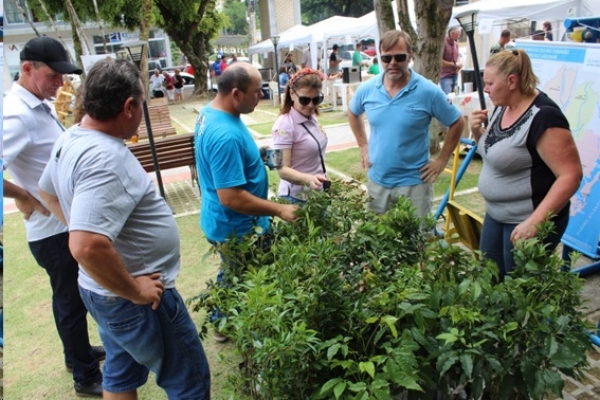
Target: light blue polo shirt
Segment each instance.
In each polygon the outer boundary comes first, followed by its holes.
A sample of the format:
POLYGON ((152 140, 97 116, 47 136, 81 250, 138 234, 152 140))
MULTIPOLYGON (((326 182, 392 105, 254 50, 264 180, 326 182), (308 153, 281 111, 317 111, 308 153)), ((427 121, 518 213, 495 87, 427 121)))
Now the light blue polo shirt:
POLYGON ((270 228, 269 216, 252 216, 239 213, 221 204, 217 193, 218 189, 239 187, 257 197, 267 200, 268 192, 268 179, 265 167, 258 148, 246 126, 239 117, 213 108, 208 104, 200 112, 195 130, 195 142, 196 162, 199 174, 202 193, 200 225, 208 239, 215 242, 223 242, 233 235, 240 237, 253 231, 254 227, 261 227, 264 233, 270 228))
POLYGON ((433 116, 446 126, 450 126, 462 116, 460 110, 449 102, 446 95, 437 85, 411 70, 411 76, 408 83, 394 98, 390 97, 383 85, 384 74, 377 75, 359 86, 349 105, 350 111, 357 116, 365 113, 371 128, 368 146, 370 160, 372 164, 369 170, 369 179, 381 186, 388 188, 421 184, 419 169, 429 162, 429 129, 433 116))

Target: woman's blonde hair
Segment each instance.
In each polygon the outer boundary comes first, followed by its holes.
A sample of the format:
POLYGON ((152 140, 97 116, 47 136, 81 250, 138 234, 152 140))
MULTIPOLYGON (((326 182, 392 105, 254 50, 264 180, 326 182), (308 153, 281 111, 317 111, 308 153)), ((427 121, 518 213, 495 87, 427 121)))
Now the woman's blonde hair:
MULTIPOLYGON (((286 114, 290 112, 293 102, 291 95, 291 91, 307 87, 313 89, 321 90, 323 85, 324 76, 320 71, 307 68, 304 68, 291 76, 289 81, 285 89, 285 94, 284 101, 281 107, 280 114, 286 114)), ((317 106, 315 109, 315 115, 319 115, 319 110, 317 106)))
POLYGON ((534 74, 530 58, 524 50, 520 49, 513 49, 499 52, 490 57, 486 63, 486 67, 496 67, 500 75, 507 77, 510 75, 514 75, 518 77, 519 83, 518 87, 520 92, 527 96, 533 95, 539 83, 538 77, 534 74))

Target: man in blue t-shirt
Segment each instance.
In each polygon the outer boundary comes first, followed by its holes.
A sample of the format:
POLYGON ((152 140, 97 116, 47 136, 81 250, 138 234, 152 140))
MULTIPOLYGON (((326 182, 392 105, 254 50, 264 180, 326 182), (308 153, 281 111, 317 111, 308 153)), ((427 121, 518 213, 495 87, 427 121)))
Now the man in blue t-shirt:
MULTIPOLYGON (((268 200, 268 178, 260 152, 250 132, 239 116, 253 112, 262 96, 262 78, 258 69, 247 63, 236 63, 229 66, 222 74, 216 98, 200 111, 195 130, 195 140, 196 162, 200 177, 202 195, 200 224, 209 242, 217 247, 233 238, 242 238, 248 234, 255 233, 263 239, 257 241, 265 247, 270 227, 269 216, 276 216, 286 221, 294 221, 297 217, 295 213, 297 206, 272 202, 268 200)), ((223 262, 233 265, 234 261, 222 256, 223 262)), ((211 320, 217 320, 220 316, 218 311, 211 316, 211 320)), ((218 332, 214 337, 220 341, 226 340, 218 332)), ((223 271, 219 271, 218 284, 223 278, 223 271)))
POLYGON ((214 87, 218 85, 220 77, 222 73, 221 62, 222 57, 221 55, 217 55, 217 57, 210 67, 211 86, 214 87))
POLYGON ((410 37, 403 31, 388 31, 382 38, 380 42, 381 66, 384 72, 362 84, 357 90, 350 103, 348 115, 350 125, 360 148, 363 166, 369 169, 368 193, 372 199, 368 204, 369 210, 379 214, 385 213, 402 197, 408 197, 420 217, 430 214, 433 197, 432 184, 444 169, 462 134, 464 122, 459 109, 449 103, 446 96, 438 86, 407 67, 413 54, 410 37), (430 160, 429 147, 429 128, 433 116, 449 128, 444 144, 437 159, 430 160), (365 112, 372 132, 368 141, 362 116, 365 112))

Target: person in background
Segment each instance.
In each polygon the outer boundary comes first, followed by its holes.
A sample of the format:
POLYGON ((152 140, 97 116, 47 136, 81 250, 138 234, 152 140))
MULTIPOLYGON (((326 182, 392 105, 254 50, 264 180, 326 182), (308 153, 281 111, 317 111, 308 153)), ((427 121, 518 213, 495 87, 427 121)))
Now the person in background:
POLYGON ((233 52, 232 57, 230 64, 236 63, 238 61, 237 56, 237 55, 238 54, 234 53, 233 52))
MULTIPOLYGON (((297 206, 286 204, 281 204, 267 200, 268 192, 268 178, 262 157, 252 135, 239 115, 252 113, 262 96, 262 77, 257 68, 248 63, 239 62, 228 67, 222 76, 215 99, 200 110, 195 129, 195 154, 202 193, 200 225, 208 241, 217 248, 229 242, 234 238, 242 239, 245 235, 256 233, 260 238, 256 245, 266 249, 270 244, 270 217, 276 216, 286 221, 294 221, 297 217, 295 213, 297 206)), ((210 314, 210 320, 215 326, 215 341, 222 342, 228 339, 216 329, 222 316, 217 308, 210 314)), ((222 265, 238 266, 241 260, 233 260, 221 253, 222 265)), ((216 279, 218 285, 226 278, 222 268, 216 279)))
POLYGON ((531 33, 531 39, 537 41, 544 41, 545 39, 545 32, 542 30, 536 30, 531 33))
MULTIPOLYGON (((65 129, 59 122, 48 101, 62 85, 64 74, 81 74, 83 70, 70 63, 68 54, 60 42, 50 37, 34 37, 25 44, 20 53, 20 73, 18 81, 13 84, 3 103, 3 149, 4 165, 10 174, 11 182, 4 175, 3 186, 4 197, 13 198, 18 209, 22 215, 26 229, 28 246, 38 265, 46 271, 52 291, 52 311, 56 327, 62 346, 62 353, 55 356, 62 358, 67 371, 72 374, 76 396, 102 397, 102 377, 98 361, 105 358, 105 349, 100 346, 90 346, 87 318, 87 310, 79 294, 78 283, 78 266, 69 249, 69 229, 49 212, 37 190, 38 182, 46 165, 51 158, 53 145, 65 129)), ((40 335, 51 335, 47 332, 39 331, 40 335)))
POLYGON ((348 116, 350 125, 360 149, 363 167, 368 168, 368 194, 371 199, 367 205, 369 210, 378 214, 386 213, 402 197, 408 198, 415 208, 418 216, 425 217, 431 212, 433 197, 432 185, 445 168, 463 132, 464 122, 460 109, 448 102, 447 97, 438 86, 409 68, 412 56, 412 45, 410 37, 406 32, 393 30, 385 33, 380 40, 380 57, 384 72, 361 84, 350 102, 348 116), (442 148, 437 159, 430 159, 429 142, 429 128, 433 117, 449 128, 442 148), (370 125, 370 137, 367 141, 363 116, 364 112, 370 125))
POLYGON ((223 56, 221 55, 217 55, 217 57, 213 63, 212 64, 210 69, 211 85, 214 86, 218 85, 220 76, 221 76, 222 72, 222 67, 221 63, 223 56))
POLYGON ((220 67, 221 71, 221 75, 223 71, 224 72, 228 65, 227 60, 227 56, 225 55, 223 55, 221 59, 220 67))
POLYGON ((158 69, 155 69, 153 74, 150 79, 150 84, 152 91, 153 97, 156 98, 160 98, 164 97, 163 87, 164 77, 160 72, 158 69))
POLYGON ((285 92, 285 98, 279 115, 274 124, 272 131, 274 148, 283 150, 283 167, 277 171, 281 179, 277 193, 278 197, 287 199, 293 204, 305 202, 307 190, 318 190, 323 188, 325 182, 330 183, 327 178, 324 160, 328 141, 325 133, 319 124, 316 117, 319 113, 318 107, 322 102, 324 98, 322 91, 324 76, 321 72, 310 69, 302 69, 291 77, 285 92))
POLYGON ((179 69, 175 69, 174 81, 174 85, 175 101, 184 101, 183 94, 184 80, 179 69))
POLYGON ((169 101, 173 101, 174 99, 174 79, 167 71, 163 71, 164 83, 164 87, 167 93, 167 96, 169 101))
POLYGON ((551 214, 555 232, 544 239, 548 251, 552 251, 558 244, 567 226, 569 218, 569 200, 578 189, 582 176, 582 167, 578 152, 566 118, 556 103, 537 88, 539 81, 533 71, 530 59, 524 50, 517 49, 496 54, 487 61, 484 71, 485 90, 495 107, 487 125, 488 110, 477 110, 472 112, 469 119, 470 127, 483 160, 483 166, 479 179, 478 189, 485 201, 486 211, 480 243, 480 250, 498 265, 500 281, 514 268, 512 250, 516 241, 536 236, 539 224, 551 214))
POLYGON ((549 41, 553 41, 552 26, 551 22, 549 21, 545 21, 542 26, 543 30, 545 33, 545 40, 549 41))
POLYGON ((507 45, 511 40, 511 34, 510 30, 506 29, 501 32, 501 35, 498 42, 493 45, 490 49, 490 56, 497 53, 505 50, 507 45))
POLYGON ((165 200, 159 196, 152 181, 136 158, 122 143, 137 133, 143 114, 144 90, 140 71, 132 61, 106 58, 94 63, 87 75, 83 92, 85 115, 79 124, 73 126, 59 137, 52 150, 52 155, 39 181, 39 192, 53 214, 70 228, 69 248, 79 264, 79 294, 97 324, 100 336, 106 348, 103 382, 103 398, 107 400, 136 400, 137 389, 146 383, 150 370, 156 375, 156 381, 170 399, 210 399, 210 375, 208 363, 194 323, 175 287, 181 264, 180 241, 176 222, 165 200))
POLYGON ((447 94, 454 92, 458 86, 458 75, 463 66, 460 60, 460 56, 458 44, 458 40, 461 34, 462 30, 458 25, 453 27, 449 28, 447 36, 444 43, 444 48, 442 58, 442 66, 440 72, 440 86, 443 92, 447 94))
POLYGON ((355 45, 355 51, 353 52, 352 59, 352 66, 356 66, 360 67, 368 65, 363 61, 362 56, 362 43, 358 41, 355 45))
POLYGON ((295 73, 297 68, 293 60, 292 54, 288 53, 285 58, 283 65, 286 69, 286 71, 290 76, 294 74, 295 73))
POLYGON ((301 67, 302 69, 307 68, 311 69, 313 68, 312 63, 311 52, 310 43, 309 43, 306 50, 303 53, 303 55, 301 63, 301 67))
POLYGON ((328 75, 337 77, 337 76, 340 71, 339 65, 340 65, 342 61, 341 57, 339 57, 339 47, 336 43, 332 47, 332 52, 329 57, 329 66, 328 75))
POLYGON ((283 67, 280 67, 278 78, 280 87, 283 88, 285 88, 290 78, 290 77, 285 66, 281 66, 283 67))
POLYGON ((372 75, 378 75, 380 72, 380 70, 377 57, 375 57, 374 56, 372 65, 369 68, 367 72, 372 75))

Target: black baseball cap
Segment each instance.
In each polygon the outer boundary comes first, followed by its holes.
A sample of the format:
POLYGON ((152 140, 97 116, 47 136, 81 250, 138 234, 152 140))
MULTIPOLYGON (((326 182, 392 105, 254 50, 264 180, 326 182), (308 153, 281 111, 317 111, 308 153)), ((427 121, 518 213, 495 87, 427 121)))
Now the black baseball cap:
POLYGON ((39 61, 45 63, 49 67, 56 72, 63 74, 71 73, 72 74, 81 74, 83 71, 78 67, 70 63, 69 57, 63 45, 58 40, 45 36, 33 38, 26 43, 20 53, 20 60, 35 61, 39 61))

